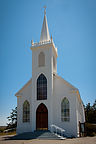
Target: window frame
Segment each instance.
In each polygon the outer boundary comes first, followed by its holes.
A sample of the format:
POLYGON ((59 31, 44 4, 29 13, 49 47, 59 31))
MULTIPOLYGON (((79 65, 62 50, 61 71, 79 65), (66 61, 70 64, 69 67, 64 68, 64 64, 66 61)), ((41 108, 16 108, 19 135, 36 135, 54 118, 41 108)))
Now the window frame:
POLYGON ((41 51, 38 56, 38 67, 44 67, 45 65, 45 53, 42 51, 41 51))
POLYGON ((64 122, 69 122, 70 120, 70 105, 69 101, 66 97, 62 99, 64 100, 61 101, 61 121, 64 122))
POLYGON ((30 121, 30 104, 26 99, 23 104, 23 123, 31 122, 30 121))
POLYGON ((47 79, 44 74, 41 73, 38 77, 37 80, 37 100, 47 100, 47 79))

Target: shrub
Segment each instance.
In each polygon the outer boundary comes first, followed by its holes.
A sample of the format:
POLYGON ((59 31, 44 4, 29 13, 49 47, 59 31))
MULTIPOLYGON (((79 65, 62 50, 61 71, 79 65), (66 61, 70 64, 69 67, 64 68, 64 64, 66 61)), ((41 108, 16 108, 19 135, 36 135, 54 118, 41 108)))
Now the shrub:
POLYGON ((85 124, 85 128, 86 136, 96 136, 96 124, 86 123, 85 124))

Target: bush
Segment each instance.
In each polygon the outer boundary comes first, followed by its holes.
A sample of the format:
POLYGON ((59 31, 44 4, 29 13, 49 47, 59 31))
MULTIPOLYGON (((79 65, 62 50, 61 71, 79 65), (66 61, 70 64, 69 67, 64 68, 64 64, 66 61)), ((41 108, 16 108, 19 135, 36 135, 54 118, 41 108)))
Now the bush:
POLYGON ((86 136, 96 136, 96 124, 86 123, 85 124, 85 128, 86 136))
POLYGON ((2 133, 6 128, 6 126, 0 126, 0 133, 2 133))

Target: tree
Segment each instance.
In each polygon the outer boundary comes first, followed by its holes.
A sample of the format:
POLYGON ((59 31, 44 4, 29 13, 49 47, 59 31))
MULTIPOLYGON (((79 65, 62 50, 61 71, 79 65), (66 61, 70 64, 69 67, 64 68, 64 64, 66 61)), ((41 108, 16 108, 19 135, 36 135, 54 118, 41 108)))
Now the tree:
POLYGON ((95 123, 96 125, 96 99, 92 107, 93 111, 93 115, 92 119, 93 123, 95 123))
POLYGON ((96 99, 93 105, 93 108, 96 112, 96 99))
POLYGON ((7 122, 7 128, 16 128, 17 126, 17 106, 16 108, 11 110, 13 111, 11 112, 9 117, 7 117, 7 118, 9 122, 8 124, 7 122))
POLYGON ((85 114, 86 122, 88 123, 92 123, 96 124, 96 99, 95 102, 94 101, 93 106, 90 106, 90 103, 87 104, 85 108, 85 114))

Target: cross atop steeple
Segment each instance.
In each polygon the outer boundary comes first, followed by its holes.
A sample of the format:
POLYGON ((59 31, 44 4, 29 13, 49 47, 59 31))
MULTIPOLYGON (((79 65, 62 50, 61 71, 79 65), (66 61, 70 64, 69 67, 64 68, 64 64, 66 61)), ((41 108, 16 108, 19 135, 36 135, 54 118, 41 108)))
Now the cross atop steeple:
POLYGON ((44 8, 44 15, 46 15, 46 6, 42 7, 44 8))

